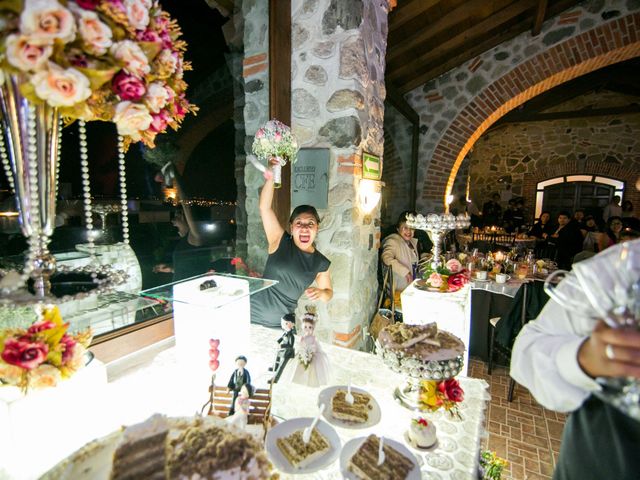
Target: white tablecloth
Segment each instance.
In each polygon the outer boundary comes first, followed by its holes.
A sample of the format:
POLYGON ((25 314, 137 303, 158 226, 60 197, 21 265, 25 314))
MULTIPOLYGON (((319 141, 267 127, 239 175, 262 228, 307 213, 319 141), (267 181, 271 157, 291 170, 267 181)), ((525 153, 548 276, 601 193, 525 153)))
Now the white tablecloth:
MULTIPOLYGON (((207 384, 195 385, 189 367, 180 363, 174 347, 159 352, 151 351, 136 360, 125 359, 110 369, 110 382, 93 406, 101 422, 88 420, 87 430, 99 437, 124 425, 138 423, 157 411, 172 416, 194 415, 208 399, 207 384)), ((427 415, 436 423, 438 431, 438 445, 426 453, 414 451, 422 470, 424 479, 475 479, 480 440, 483 434, 484 414, 489 397, 486 381, 461 377, 460 382, 465 392, 465 400, 459 405, 463 420, 452 419, 446 411, 427 415)), ((393 389, 403 381, 402 376, 389 370, 377 356, 323 343, 323 348, 331 361, 331 385, 345 385, 349 382, 370 392, 380 405, 382 412, 380 424, 359 431, 336 428, 343 445, 350 439, 376 433, 401 441, 413 414, 395 402, 392 396, 393 389)), ((311 388, 281 382, 273 388, 273 414, 283 419, 314 415, 317 411, 317 397, 322 388, 311 388)), ((264 387, 269 376, 268 367, 272 365, 278 348, 277 340, 282 331, 252 325, 250 333, 251 340, 247 366, 255 386, 264 387)), ((340 479, 339 462, 335 462, 321 472, 295 478, 340 479)), ((226 384, 229 378, 218 378, 217 384, 226 384)), ((83 445, 68 445, 72 449, 83 445)), ((292 478, 282 474, 283 479, 292 478)))

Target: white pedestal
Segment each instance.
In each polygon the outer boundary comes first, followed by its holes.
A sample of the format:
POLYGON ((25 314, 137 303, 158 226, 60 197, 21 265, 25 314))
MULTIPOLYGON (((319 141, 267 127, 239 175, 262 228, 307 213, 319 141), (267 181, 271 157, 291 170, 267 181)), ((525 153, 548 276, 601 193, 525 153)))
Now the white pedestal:
POLYGON ((25 396, 16 387, 0 387, 0 478, 6 477, 20 480, 36 478, 59 461, 99 435, 104 433, 100 427, 101 412, 107 406, 99 404, 107 382, 106 368, 95 358, 89 365, 55 387, 31 392, 25 396))
POLYGON ((461 375, 466 376, 467 372, 470 340, 470 289, 468 284, 456 292, 446 293, 417 290, 412 283, 401 294, 402 311, 404 323, 421 325, 436 322, 439 329, 449 332, 461 339, 465 346, 464 365, 461 375))
MULTIPOLYGON (((177 359, 190 384, 184 388, 193 388, 197 394, 196 398, 201 399, 203 387, 209 384, 212 372, 209 367, 209 339, 219 339, 219 369, 217 373, 217 384, 226 384, 235 367, 235 358, 240 355, 248 355, 250 344, 249 336, 250 316, 249 282, 239 278, 211 275, 175 285, 173 293, 174 323, 177 359), (200 285, 208 279, 214 279, 218 288, 201 291, 200 285), (235 296, 236 300, 230 301, 235 296)), ((251 369, 250 358, 248 368, 251 369)))

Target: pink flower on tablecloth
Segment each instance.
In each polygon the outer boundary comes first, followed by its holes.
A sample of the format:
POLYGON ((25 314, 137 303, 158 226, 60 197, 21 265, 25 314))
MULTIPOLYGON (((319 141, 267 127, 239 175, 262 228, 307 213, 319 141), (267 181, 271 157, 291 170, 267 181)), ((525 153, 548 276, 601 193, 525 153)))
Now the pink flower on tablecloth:
POLYGON ((445 267, 452 273, 457 273, 461 271, 462 269, 462 264, 456 259, 449 259, 451 260, 447 261, 445 267))
POLYGON ((468 279, 466 275, 462 273, 458 273, 448 277, 447 282, 448 282, 449 290, 456 291, 463 287, 468 281, 468 279))
POLYGON ((435 272, 429 276, 429 277, 427 281, 432 287, 436 288, 440 288, 443 284, 443 279, 441 275, 435 272))
POLYGON ((464 397, 464 392, 459 383, 456 379, 452 378, 440 383, 438 386, 439 391, 444 394, 446 399, 458 403, 463 401, 464 397))
POLYGON ((9 364, 14 365, 27 370, 31 370, 37 367, 45 361, 48 353, 48 346, 42 342, 33 342, 23 339, 18 339, 10 338, 5 340, 4 347, 1 357, 3 361, 9 364))

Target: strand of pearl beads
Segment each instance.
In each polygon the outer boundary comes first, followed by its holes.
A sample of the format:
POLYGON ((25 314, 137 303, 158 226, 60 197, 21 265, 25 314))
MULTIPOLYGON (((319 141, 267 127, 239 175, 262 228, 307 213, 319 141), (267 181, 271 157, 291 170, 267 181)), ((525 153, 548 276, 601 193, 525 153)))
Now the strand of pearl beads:
POLYGON ((124 139, 122 135, 118 135, 118 153, 119 175, 120 182, 121 204, 121 217, 123 241, 127 246, 129 243, 129 233, 128 210, 127 193, 125 160, 124 143, 124 139))
MULTIPOLYGON (((91 258, 91 263, 95 263, 96 258, 95 253, 92 208, 92 203, 90 187, 90 180, 88 156, 86 127, 86 123, 82 120, 78 120, 78 125, 80 152, 80 158, 84 205, 85 221, 87 232, 89 254, 91 258)), ((91 275, 95 277, 95 272, 91 275)))
POLYGON ((0 158, 2 162, 6 177, 8 181, 11 191, 14 192, 15 188, 12 173, 7 151, 4 140, 4 135, 0 133, 0 158))

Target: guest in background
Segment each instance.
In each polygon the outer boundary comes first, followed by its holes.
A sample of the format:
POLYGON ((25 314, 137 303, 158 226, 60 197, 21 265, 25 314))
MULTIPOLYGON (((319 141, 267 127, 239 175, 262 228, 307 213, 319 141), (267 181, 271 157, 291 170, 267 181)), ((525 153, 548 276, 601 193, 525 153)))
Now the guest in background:
POLYGON ((583 228, 582 226, 581 232, 583 236, 583 251, 599 252, 599 240, 601 234, 597 225, 595 219, 592 215, 585 216, 585 220, 583 228))
POLYGON ((581 230, 584 228, 584 219, 585 215, 584 210, 580 209, 576 209, 574 213, 573 217, 571 221, 581 230))
POLYGON ((520 198, 516 199, 509 200, 509 209, 504 213, 503 222, 505 230, 510 233, 519 231, 521 226, 525 224, 525 218, 524 201, 520 198))
MULTIPOLYGON (((640 471, 640 423, 623 414, 615 407, 602 401, 594 394, 603 388, 594 380, 598 377, 629 377, 640 379, 640 332, 635 329, 612 329, 601 320, 565 308, 554 301, 549 301, 537 319, 526 324, 516 339, 513 349, 510 374, 517 382, 527 388, 540 404, 550 410, 569 413, 564 429, 559 455, 553 476, 554 480, 601 479, 637 479, 640 471)), ((580 264, 575 267, 588 272, 597 272, 607 268, 620 254, 619 247, 613 247, 580 264)), ((640 253, 640 239, 628 245, 634 252, 640 253)), ((628 279, 627 288, 637 277, 626 274, 622 279, 628 279)), ((583 294, 575 301, 588 302, 587 296, 583 294)), ((556 289, 562 290, 566 282, 561 282, 556 289)))
POLYGON ((601 251, 615 244, 619 243, 620 239, 620 234, 623 229, 623 225, 622 218, 618 216, 611 216, 607 222, 607 226, 604 234, 600 236, 599 249, 601 251))
POLYGON ((610 217, 614 216, 621 217, 622 213, 622 208, 620 204, 621 197, 618 195, 614 195, 612 199, 608 205, 604 208, 603 215, 604 222, 608 222, 610 217))
POLYGON ((401 213, 396 224, 396 233, 389 235, 384 242, 381 258, 383 263, 392 268, 396 291, 402 291, 413 281, 419 258, 417 247, 417 241, 414 237, 414 230, 407 225, 405 217, 413 212, 407 211, 401 213))
POLYGON ((536 237, 536 242, 535 253, 537 258, 543 258, 548 257, 548 247, 547 238, 555 232, 555 226, 550 222, 551 214, 547 211, 543 211, 538 220, 532 227, 529 232, 529 236, 536 237))
POLYGON ((549 245, 555 247, 555 258, 559 268, 569 270, 574 255, 582 250, 583 239, 579 229, 570 223, 570 212, 563 211, 558 214, 558 226, 554 233, 547 237, 549 245))
POLYGON ((634 212, 634 208, 632 202, 628 200, 626 200, 622 203, 621 210, 621 215, 620 215, 623 219, 626 218, 633 217, 635 216, 634 212))
POLYGON ((502 208, 500 204, 500 196, 498 193, 494 193, 490 201, 486 202, 483 206, 482 213, 484 226, 502 225, 502 208))

